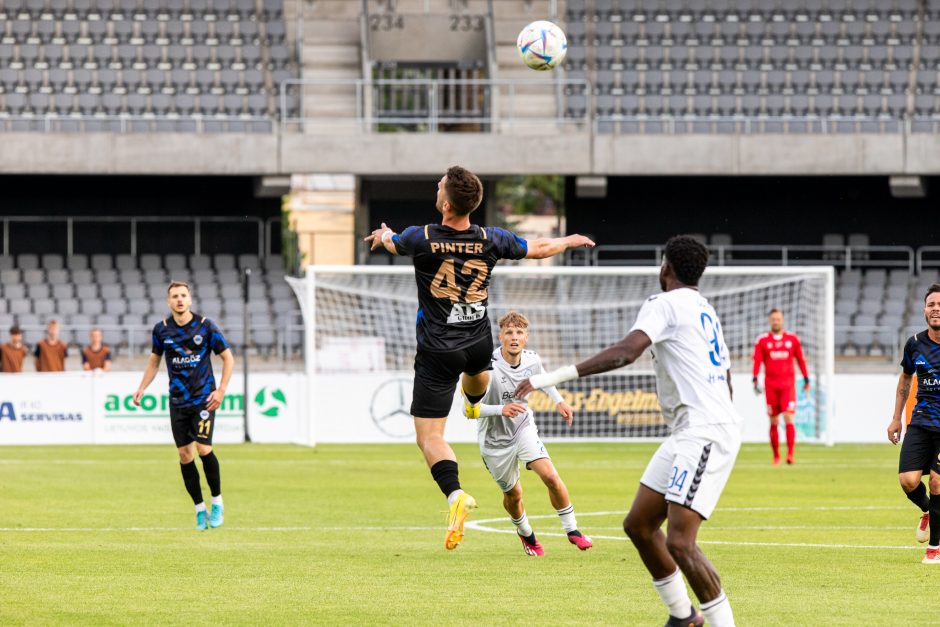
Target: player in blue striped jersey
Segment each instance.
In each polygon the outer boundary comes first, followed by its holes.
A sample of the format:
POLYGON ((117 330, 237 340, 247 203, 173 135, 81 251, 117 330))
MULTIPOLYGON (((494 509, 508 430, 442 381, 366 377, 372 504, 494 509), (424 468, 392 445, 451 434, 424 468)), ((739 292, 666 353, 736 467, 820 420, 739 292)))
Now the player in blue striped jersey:
POLYGON ((196 511, 196 529, 222 526, 224 519, 219 463, 213 451, 212 440, 215 423, 215 412, 221 405, 234 368, 234 357, 228 343, 214 322, 191 312, 192 298, 189 284, 176 281, 169 284, 167 301, 172 315, 154 325, 152 336, 152 351, 140 385, 132 400, 138 407, 147 387, 157 374, 161 357, 165 357, 169 381, 170 412, 171 428, 178 451, 185 486, 194 503, 196 511), (193 443, 201 459, 212 496, 212 508, 209 514, 202 496, 199 474, 194 459, 193 443), (217 389, 211 363, 211 353, 219 354, 223 363, 221 383, 217 389))
POLYGON ((923 512, 916 531, 916 539, 920 542, 929 541, 923 564, 940 564, 940 283, 930 285, 925 296, 924 315, 929 328, 912 336, 905 344, 901 363, 902 371, 898 382, 894 414, 887 430, 889 441, 896 445, 901 440, 902 414, 909 395, 913 377, 917 376, 916 402, 902 443, 899 462, 899 482, 906 495, 923 512), (922 481, 923 473, 929 474, 929 497, 922 481))

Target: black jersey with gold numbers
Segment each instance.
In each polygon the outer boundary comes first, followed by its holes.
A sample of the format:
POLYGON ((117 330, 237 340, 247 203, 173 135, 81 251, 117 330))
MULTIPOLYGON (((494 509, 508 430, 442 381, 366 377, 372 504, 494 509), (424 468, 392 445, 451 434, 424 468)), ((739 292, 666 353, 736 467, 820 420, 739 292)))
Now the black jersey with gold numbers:
POLYGON ((423 226, 411 226, 392 238, 398 254, 413 257, 419 302, 416 331, 418 348, 431 351, 447 351, 460 349, 472 344, 491 332, 486 310, 489 284, 493 268, 500 259, 520 259, 525 257, 528 250, 526 241, 512 232, 496 227, 482 227, 473 225, 467 230, 459 231, 444 225, 435 224, 423 226))

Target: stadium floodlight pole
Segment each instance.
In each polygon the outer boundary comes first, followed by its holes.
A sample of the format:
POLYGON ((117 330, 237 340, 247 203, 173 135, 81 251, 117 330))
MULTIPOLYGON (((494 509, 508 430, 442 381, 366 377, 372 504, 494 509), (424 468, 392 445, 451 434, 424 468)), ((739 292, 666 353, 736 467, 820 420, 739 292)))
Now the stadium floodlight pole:
POLYGON ((243 357, 243 417, 244 437, 245 443, 250 443, 249 422, 248 414, 249 410, 249 396, 248 379, 249 375, 248 348, 250 340, 249 331, 250 327, 249 322, 249 281, 251 273, 251 268, 245 268, 243 280, 243 345, 242 349, 243 357))

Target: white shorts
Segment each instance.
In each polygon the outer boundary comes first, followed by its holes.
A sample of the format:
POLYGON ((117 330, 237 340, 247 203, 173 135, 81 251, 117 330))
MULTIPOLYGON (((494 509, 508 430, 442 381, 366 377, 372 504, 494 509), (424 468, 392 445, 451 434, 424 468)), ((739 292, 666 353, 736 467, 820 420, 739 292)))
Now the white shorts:
POLYGON ((544 445, 539 438, 535 425, 530 423, 519 432, 514 443, 504 448, 496 449, 484 448, 481 442, 480 449, 484 464, 503 492, 509 492, 519 480, 520 474, 519 461, 527 465, 536 460, 550 457, 544 445))
POLYGON ((741 431, 739 426, 734 424, 719 424, 686 428, 669 436, 660 446, 646 468, 640 480, 641 484, 665 496, 666 501, 678 504, 693 510, 706 519, 712 514, 731 472, 741 445, 741 431))

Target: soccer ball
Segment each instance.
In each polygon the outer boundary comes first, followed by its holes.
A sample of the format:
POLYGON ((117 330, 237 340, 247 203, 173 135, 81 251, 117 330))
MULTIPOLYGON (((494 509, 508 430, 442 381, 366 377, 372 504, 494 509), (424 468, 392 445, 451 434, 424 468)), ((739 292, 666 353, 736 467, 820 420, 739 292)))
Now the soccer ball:
POLYGON ((517 40, 517 46, 524 62, 529 68, 541 71, 552 69, 562 62, 567 52, 567 42, 565 34, 560 27, 550 21, 536 21, 527 25, 520 33, 517 40))

